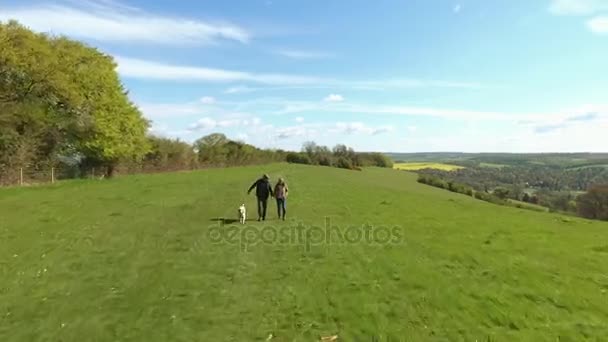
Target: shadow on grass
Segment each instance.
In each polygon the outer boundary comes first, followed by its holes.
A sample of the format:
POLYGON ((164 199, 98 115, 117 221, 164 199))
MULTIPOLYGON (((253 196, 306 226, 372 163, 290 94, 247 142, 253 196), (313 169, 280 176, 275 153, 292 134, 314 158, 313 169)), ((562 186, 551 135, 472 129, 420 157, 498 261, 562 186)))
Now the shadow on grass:
MULTIPOLYGON (((216 222, 220 222, 224 224, 231 224, 239 222, 239 220, 238 219, 234 219, 217 217, 218 218, 211 218, 210 221, 216 222)), ((248 219, 247 221, 249 221, 248 219)))

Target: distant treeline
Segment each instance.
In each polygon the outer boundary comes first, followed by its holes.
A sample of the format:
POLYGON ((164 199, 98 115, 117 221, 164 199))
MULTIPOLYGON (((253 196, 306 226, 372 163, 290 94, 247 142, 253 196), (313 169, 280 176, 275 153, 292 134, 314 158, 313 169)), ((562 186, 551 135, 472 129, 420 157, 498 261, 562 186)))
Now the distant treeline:
MULTIPOLYGON (((305 143, 302 152, 290 152, 278 149, 261 149, 243 142, 231 140, 221 133, 212 133, 197 140, 193 143, 189 143, 176 139, 154 136, 146 137, 147 152, 140 158, 124 158, 115 160, 112 173, 124 174, 177 171, 205 168, 239 166, 283 162, 330 166, 354 170, 364 166, 392 167, 391 160, 379 153, 358 153, 344 145, 337 145, 331 150, 323 146, 319 146, 312 142, 305 143)), ((88 177, 93 169, 96 175, 108 175, 107 169, 94 163, 90 165, 89 160, 78 155, 65 155, 60 157, 53 163, 56 168, 60 169, 62 178, 69 178, 88 177)), ((0 172, 0 184, 8 185, 15 181, 15 177, 6 179, 10 172, 0 172)))
POLYGON ((318 145, 313 142, 307 142, 303 144, 302 152, 291 152, 287 154, 286 161, 291 163, 308 164, 313 165, 330 166, 347 169, 358 170, 362 167, 367 166, 372 166, 392 168, 393 164, 392 160, 381 153, 373 153, 355 152, 353 149, 341 144, 336 145, 331 151, 328 147, 318 145))
MULTIPOLYGON (((517 198, 516 200, 529 203, 533 205, 540 205, 554 211, 573 214, 586 218, 601 220, 608 220, 608 185, 595 185, 590 187, 586 193, 574 196, 569 193, 554 194, 541 192, 540 196, 536 194, 530 195, 525 192, 521 198, 517 198)), ((496 187, 491 192, 487 190, 483 191, 477 191, 465 184, 455 182, 451 180, 445 180, 436 176, 422 173, 418 175, 418 182, 451 191, 471 196, 477 199, 497 204, 514 206, 520 208, 538 210, 538 207, 524 205, 520 203, 515 203, 508 201, 513 198, 510 189, 504 187, 496 187)))
POLYGON ((465 166, 470 167, 485 163, 498 165, 511 166, 555 166, 561 168, 567 168, 580 167, 592 165, 608 165, 608 153, 472 153, 450 152, 436 152, 432 153, 386 153, 389 157, 396 161, 411 162, 440 162, 465 166))
POLYGON ((500 186, 507 186, 511 188, 511 194, 520 201, 525 189, 533 189, 545 191, 586 191, 590 186, 598 184, 608 184, 608 165, 597 165, 573 168, 568 168, 553 166, 532 165, 518 166, 487 166, 469 165, 464 168, 452 171, 447 171, 432 169, 419 170, 419 172, 436 176, 443 179, 447 179, 470 185, 477 190, 485 191, 500 186))
POLYGON ((380 153, 359 153, 344 145, 337 145, 331 150, 324 146, 317 145, 313 142, 308 142, 304 144, 301 152, 290 152, 278 149, 261 149, 243 142, 231 140, 221 133, 213 133, 196 140, 192 145, 180 140, 153 136, 148 137, 150 148, 141 161, 123 161, 117 168, 118 172, 142 172, 165 171, 187 170, 212 167, 223 167, 262 164, 274 162, 284 162, 317 165, 330 166, 354 170, 364 166, 392 167, 392 161, 380 153))
POLYGON ((485 201, 497 204, 507 204, 506 199, 497 195, 492 194, 479 191, 476 191, 471 187, 467 185, 451 181, 447 181, 435 176, 422 174, 418 174, 418 182, 424 184, 447 190, 453 192, 459 193, 479 199, 485 201))

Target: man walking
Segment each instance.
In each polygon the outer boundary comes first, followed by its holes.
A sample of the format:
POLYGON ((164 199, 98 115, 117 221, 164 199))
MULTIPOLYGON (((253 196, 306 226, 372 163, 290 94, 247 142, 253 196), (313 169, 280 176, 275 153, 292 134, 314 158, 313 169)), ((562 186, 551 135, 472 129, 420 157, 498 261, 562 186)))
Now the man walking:
POLYGON ((256 188, 256 192, 258 212, 258 221, 265 220, 267 207, 267 203, 269 196, 273 196, 272 188, 267 174, 264 174, 260 179, 256 180, 248 190, 248 194, 250 194, 253 188, 256 188))

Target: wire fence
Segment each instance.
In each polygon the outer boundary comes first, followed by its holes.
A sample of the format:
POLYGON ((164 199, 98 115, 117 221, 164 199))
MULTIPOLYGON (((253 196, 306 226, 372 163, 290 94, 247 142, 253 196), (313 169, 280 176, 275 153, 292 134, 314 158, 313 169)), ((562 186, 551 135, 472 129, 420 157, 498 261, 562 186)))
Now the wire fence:
MULTIPOLYGON (((107 171, 107 167, 92 167, 84 168, 79 166, 47 167, 16 167, 10 168, 0 165, 0 187, 21 186, 30 186, 44 184, 55 183, 62 180, 77 179, 101 179, 106 178, 107 171)), ((118 176, 124 175, 162 173, 184 171, 190 171, 214 168, 240 166, 237 164, 221 163, 223 164, 199 164, 195 165, 177 164, 159 166, 157 165, 121 165, 114 169, 113 175, 118 176)), ((263 160, 259 163, 250 163, 241 165, 250 165, 263 164, 263 160)))
POLYGON ((63 168, 50 167, 46 168, 22 168, 0 169, 0 186, 28 186, 42 184, 55 183, 62 180, 73 179, 79 178, 84 179, 104 178, 106 172, 105 168, 91 168, 84 170, 69 168, 63 168))

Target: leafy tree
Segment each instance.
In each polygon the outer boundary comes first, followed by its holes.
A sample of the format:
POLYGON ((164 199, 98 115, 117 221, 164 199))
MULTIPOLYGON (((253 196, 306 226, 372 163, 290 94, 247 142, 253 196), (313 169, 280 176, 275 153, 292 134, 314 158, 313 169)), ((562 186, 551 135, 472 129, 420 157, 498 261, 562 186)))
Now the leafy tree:
POLYGON ((191 169, 197 167, 197 157, 191 145, 178 139, 173 139, 151 136, 148 138, 151 149, 146 155, 144 159, 144 168, 146 166, 155 170, 174 170, 191 169))
POLYGON ((89 163, 107 166, 109 176, 120 159, 141 158, 149 148, 145 136, 148 124, 139 111, 128 99, 115 70, 116 66, 111 57, 81 43, 62 37, 53 37, 43 34, 37 34, 12 21, 6 24, 0 24, 0 41, 2 45, 0 52, 0 119, 3 139, 0 143, 0 162, 29 164, 51 163, 62 155, 82 155, 89 163), (23 153, 32 150, 37 153, 23 153))
POLYGON ((576 199, 578 212, 580 216, 591 219, 608 220, 608 185, 598 185, 590 188, 585 194, 578 196, 577 201, 576 199))
POLYGON ((288 163, 309 164, 311 163, 311 161, 307 154, 303 153, 301 153, 291 152, 286 155, 286 160, 288 163))
POLYGON ((199 139, 194 142, 194 147, 197 152, 199 157, 199 161, 204 164, 216 164, 220 165, 225 163, 225 159, 226 151, 225 146, 229 140, 224 134, 220 133, 213 133, 199 139))
POLYGON ((508 197, 510 190, 503 187, 498 187, 494 189, 493 194, 497 197, 501 199, 505 199, 508 197))
POLYGON ((348 158, 344 157, 338 157, 337 161, 336 162, 336 167, 340 168, 349 169, 353 169, 353 165, 351 161, 348 158))

